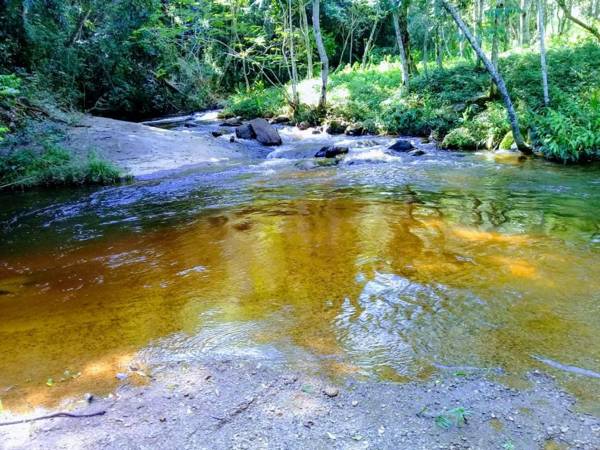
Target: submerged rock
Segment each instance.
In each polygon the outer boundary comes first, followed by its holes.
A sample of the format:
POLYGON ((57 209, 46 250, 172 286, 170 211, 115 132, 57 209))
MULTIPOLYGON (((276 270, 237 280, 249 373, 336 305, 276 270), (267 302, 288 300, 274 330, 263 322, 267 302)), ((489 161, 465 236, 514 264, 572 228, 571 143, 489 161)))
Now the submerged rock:
POLYGON ((392 150, 399 152, 408 152, 416 148, 414 146, 410 141, 403 139, 399 139, 387 149, 392 150))
POLYGON ((224 135, 224 132, 218 131, 212 131, 211 133, 213 137, 220 137, 220 136, 224 135))
POLYGON ((235 134, 237 138, 242 139, 254 139, 256 136, 255 132, 253 128, 250 124, 245 124, 239 126, 235 128, 235 134))
POLYGON ((333 158, 339 155, 347 154, 349 150, 348 147, 338 146, 323 146, 315 155, 316 158, 333 158))
POLYGON ((420 149, 416 149, 411 151, 408 153, 410 156, 421 156, 426 154, 426 152, 420 149))
POLYGON ((257 119, 253 119, 249 124, 255 134, 256 139, 262 144, 268 146, 277 146, 282 144, 282 140, 279 134, 275 128, 264 119, 259 118, 257 119))

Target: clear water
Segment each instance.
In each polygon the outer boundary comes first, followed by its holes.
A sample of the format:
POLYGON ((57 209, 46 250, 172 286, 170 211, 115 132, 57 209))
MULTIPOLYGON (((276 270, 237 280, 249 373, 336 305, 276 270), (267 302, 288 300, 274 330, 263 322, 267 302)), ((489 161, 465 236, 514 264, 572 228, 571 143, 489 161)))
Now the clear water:
MULTIPOLYGON (((151 370, 153 364, 200 359, 207 355, 252 355, 274 364, 289 364, 303 370, 399 380, 424 379, 439 371, 466 372, 483 369, 514 383, 535 368, 557 375, 560 384, 597 412, 600 364, 600 167, 563 167, 540 161, 497 160, 484 155, 444 153, 428 148, 426 156, 389 155, 384 151, 389 139, 351 138, 351 154, 339 165, 320 167, 308 157, 322 145, 349 139, 283 129, 286 145, 269 155, 227 165, 198 168, 142 179, 130 185, 74 191, 62 190, 1 194, 0 201, 0 396, 5 408, 18 409, 50 404, 87 392, 107 392, 119 382, 114 376, 132 364, 151 370), (549 366, 543 359, 589 371, 581 373, 549 366)), ((207 133, 214 123, 197 129, 207 133)))

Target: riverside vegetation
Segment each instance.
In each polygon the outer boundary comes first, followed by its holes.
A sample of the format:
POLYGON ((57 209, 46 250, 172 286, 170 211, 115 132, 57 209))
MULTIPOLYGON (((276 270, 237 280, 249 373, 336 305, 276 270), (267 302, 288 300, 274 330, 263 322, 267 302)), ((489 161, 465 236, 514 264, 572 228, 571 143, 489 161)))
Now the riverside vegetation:
POLYGON ((562 0, 470 0, 454 5, 447 1, 331 0, 250 2, 246 0, 197 2, 193 0, 122 0, 108 4, 95 0, 26 2, 7 1, 0 11, 0 139, 4 140, 0 166, 0 186, 26 186, 39 184, 108 183, 120 179, 119 171, 96 158, 74 158, 66 148, 58 149, 40 138, 77 122, 73 113, 80 112, 132 120, 223 106, 226 114, 249 118, 287 114, 294 123, 330 124, 360 132, 419 135, 434 138, 443 148, 463 150, 517 147, 526 154, 535 153, 562 163, 583 163, 599 158, 600 134, 600 40, 597 26, 600 8, 598 0, 584 0, 566 3, 562 0))

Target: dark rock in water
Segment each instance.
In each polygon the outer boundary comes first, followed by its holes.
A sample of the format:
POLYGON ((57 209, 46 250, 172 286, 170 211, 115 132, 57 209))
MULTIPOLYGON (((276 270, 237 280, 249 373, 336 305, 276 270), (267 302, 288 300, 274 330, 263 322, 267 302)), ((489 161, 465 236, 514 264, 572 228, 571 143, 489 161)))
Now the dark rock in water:
POLYGON ((218 137, 222 136, 224 133, 220 131, 212 131, 211 133, 213 137, 217 138, 218 137))
POLYGON ((420 149, 416 149, 411 151, 408 153, 410 156, 421 156, 426 154, 426 152, 420 149))
POLYGON ((330 134, 343 134, 347 128, 347 124, 334 120, 327 124, 325 131, 330 134))
POLYGON ((312 132, 313 135, 320 134, 322 133, 322 130, 319 128, 315 128, 317 129, 313 129, 312 132))
POLYGON ((257 140, 262 144, 268 146, 277 146, 283 144, 280 136, 276 129, 264 119, 260 118, 252 120, 249 124, 255 135, 257 140))
POLYGON ((299 130, 308 130, 306 129, 310 128, 310 124, 308 122, 304 121, 302 122, 300 122, 297 126, 299 130))
POLYGON ((349 150, 348 147, 336 146, 325 146, 320 149, 315 155, 316 158, 333 158, 339 155, 347 154, 349 150))
POLYGON ((237 118, 231 118, 233 119, 229 119, 220 124, 220 126, 227 127, 238 127, 242 125, 242 123, 241 119, 237 118))
POLYGON ((242 139, 253 139, 257 136, 256 135, 253 128, 250 124, 245 124, 235 128, 235 134, 237 138, 242 139))
POLYGON ((414 149, 415 148, 411 142, 407 140, 404 140, 400 139, 402 140, 398 140, 387 149, 393 150, 399 152, 408 152, 414 149))
POLYGON ((351 136, 361 136, 366 133, 364 129, 361 125, 357 124, 352 124, 348 126, 347 126, 345 130, 345 134, 351 136))
POLYGON ((274 118, 273 117, 270 121, 271 124, 277 124, 286 123, 290 121, 290 118, 282 115, 283 116, 278 116, 274 118))
POLYGON ((229 140, 230 143, 234 143, 235 141, 235 137, 233 136, 231 136, 229 140))

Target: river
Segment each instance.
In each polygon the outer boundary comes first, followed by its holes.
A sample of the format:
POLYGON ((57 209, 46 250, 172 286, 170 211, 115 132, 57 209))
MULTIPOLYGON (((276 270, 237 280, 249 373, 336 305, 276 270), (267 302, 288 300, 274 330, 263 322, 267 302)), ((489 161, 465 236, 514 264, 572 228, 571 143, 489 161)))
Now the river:
MULTIPOLYGON (((448 153, 424 144, 426 154, 418 157, 385 152, 393 138, 331 136, 282 127, 283 147, 269 150, 244 142, 249 158, 150 175, 122 186, 0 194, 0 396, 5 408, 22 409, 59 402, 86 392, 107 393, 120 382, 115 375, 135 367, 141 383, 157 364, 201 359, 208 354, 254 357, 334 377, 347 375, 400 381, 431 378, 439 371, 484 371, 510 385, 524 385, 523 374, 536 369, 555 374, 560 385, 597 412, 600 363, 600 167, 568 167, 537 160, 496 159, 484 153, 448 153), (322 144, 350 145, 350 153, 338 164, 318 164, 310 157, 322 144)), ((218 127, 212 116, 200 116, 191 132, 207 135, 218 127)))

